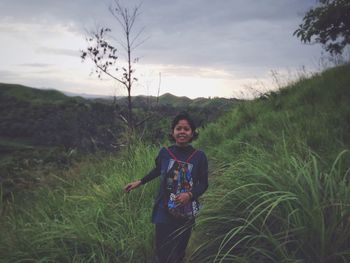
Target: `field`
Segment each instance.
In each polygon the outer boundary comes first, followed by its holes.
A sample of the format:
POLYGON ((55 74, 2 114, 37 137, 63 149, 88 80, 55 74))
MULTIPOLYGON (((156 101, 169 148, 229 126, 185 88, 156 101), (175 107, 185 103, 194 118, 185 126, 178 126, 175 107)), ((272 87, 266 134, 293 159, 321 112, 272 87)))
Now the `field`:
MULTIPOLYGON (((349 175, 350 151, 350 65, 344 65, 298 81, 280 90, 253 101, 242 102, 217 120, 200 129, 199 139, 194 142, 195 146, 205 151, 209 158, 210 170, 210 186, 200 201, 203 205, 187 254, 187 262, 350 262, 350 192, 349 175)), ((53 172, 49 175, 57 184, 43 185, 33 190, 12 195, 1 202, 0 237, 0 254, 3 262, 151 262, 153 246, 153 227, 150 223, 150 216, 153 200, 158 184, 156 180, 128 194, 122 193, 122 188, 127 182, 140 178, 153 166, 155 157, 160 146, 135 139, 131 145, 117 154, 88 156, 59 176, 53 172)))

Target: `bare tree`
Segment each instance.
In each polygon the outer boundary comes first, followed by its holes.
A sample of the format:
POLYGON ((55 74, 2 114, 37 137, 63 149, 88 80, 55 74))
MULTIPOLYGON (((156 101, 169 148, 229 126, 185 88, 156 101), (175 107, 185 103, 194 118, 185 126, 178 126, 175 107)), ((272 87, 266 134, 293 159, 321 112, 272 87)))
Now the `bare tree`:
POLYGON ((105 74, 123 85, 127 89, 128 95, 128 110, 127 123, 129 128, 133 130, 135 126, 132 111, 132 106, 131 95, 133 84, 138 79, 133 76, 135 71, 133 65, 138 62, 138 58, 132 55, 135 48, 145 41, 139 41, 139 38, 142 33, 144 28, 134 33, 135 22, 140 12, 140 4, 132 9, 121 6, 118 0, 114 0, 113 4, 109 8, 109 10, 118 23, 122 30, 123 36, 123 40, 120 44, 126 52, 126 57, 127 61, 125 66, 120 68, 116 63, 118 59, 117 53, 117 49, 113 44, 112 46, 110 38, 111 29, 106 27, 99 28, 86 39, 89 45, 87 49, 81 51, 81 57, 84 61, 87 57, 91 59, 95 66, 95 72, 100 79, 102 74, 105 74))

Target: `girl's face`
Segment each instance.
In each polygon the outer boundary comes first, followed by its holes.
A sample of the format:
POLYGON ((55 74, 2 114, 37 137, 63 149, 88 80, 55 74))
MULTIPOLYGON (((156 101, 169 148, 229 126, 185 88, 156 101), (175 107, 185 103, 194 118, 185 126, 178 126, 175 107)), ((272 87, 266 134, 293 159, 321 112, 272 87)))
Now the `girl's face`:
POLYGON ((192 138, 193 134, 192 130, 187 120, 185 119, 179 121, 174 128, 173 133, 173 138, 174 138, 177 145, 182 146, 186 146, 192 138))

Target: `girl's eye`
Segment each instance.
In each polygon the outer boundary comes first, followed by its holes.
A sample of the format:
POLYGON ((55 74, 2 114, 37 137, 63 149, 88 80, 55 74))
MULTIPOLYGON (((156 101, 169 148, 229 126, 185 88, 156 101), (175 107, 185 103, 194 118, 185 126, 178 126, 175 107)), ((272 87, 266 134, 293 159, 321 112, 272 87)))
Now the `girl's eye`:
POLYGON ((188 127, 180 127, 182 126, 174 128, 178 131, 185 130, 183 131, 188 131, 191 129, 188 127))

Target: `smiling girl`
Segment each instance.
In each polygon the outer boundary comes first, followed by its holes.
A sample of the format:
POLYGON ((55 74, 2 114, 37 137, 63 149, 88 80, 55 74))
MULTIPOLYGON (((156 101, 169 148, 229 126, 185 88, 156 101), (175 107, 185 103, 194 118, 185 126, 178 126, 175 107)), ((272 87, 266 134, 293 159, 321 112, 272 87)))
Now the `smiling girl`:
POLYGON ((148 182, 157 177, 160 177, 160 185, 153 209, 152 216, 152 223, 155 224, 155 256, 152 262, 182 262, 185 256, 185 252, 199 207, 198 199, 206 190, 208 186, 208 164, 206 156, 203 151, 197 150, 189 143, 197 137, 196 127, 194 122, 187 113, 184 112, 177 115, 172 122, 170 139, 176 143, 168 147, 163 147, 159 152, 155 162, 155 168, 140 180, 128 184, 124 187, 124 191, 128 192, 148 182))

